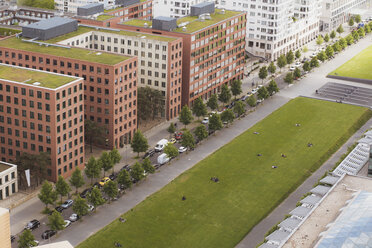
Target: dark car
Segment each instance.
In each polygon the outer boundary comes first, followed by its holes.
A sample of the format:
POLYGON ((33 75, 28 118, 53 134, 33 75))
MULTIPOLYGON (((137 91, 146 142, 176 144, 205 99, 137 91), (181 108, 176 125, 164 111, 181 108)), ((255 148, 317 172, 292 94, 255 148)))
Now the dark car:
POLYGON ((46 230, 46 231, 42 233, 41 237, 43 238, 41 239, 48 239, 56 234, 56 231, 52 230, 46 230))
POLYGON ((55 209, 57 212, 62 213, 64 209, 62 206, 57 206, 55 209))
POLYGON ((159 164, 154 164, 155 171, 156 170, 158 169, 163 165, 159 164))
POLYGON ((115 180, 117 177, 118 173, 113 173, 107 177, 111 178, 109 179, 111 180, 115 180))
POLYGON ((180 131, 178 132, 176 132, 175 135, 175 139, 177 140, 181 140, 182 138, 183 133, 180 131))
POLYGON ((11 242, 14 242, 15 238, 15 236, 11 235, 10 238, 11 242))
POLYGON ((209 130, 208 133, 209 136, 215 133, 215 130, 209 130))
POLYGON ((97 183, 94 183, 91 189, 95 188, 95 187, 99 188, 103 187, 99 184, 101 183, 95 182, 97 183))
POLYGON ((125 170, 127 170, 129 173, 130 168, 129 170, 130 166, 128 165, 124 165, 120 170, 120 171, 125 170))
POLYGON ((144 153, 143 159, 151 157, 155 154, 155 150, 153 149, 148 150, 145 154, 144 153))
POLYGON ((91 191, 91 189, 89 188, 87 189, 86 189, 81 193, 80 194, 81 199, 82 198, 86 198, 87 196, 91 191))
POLYGON ((34 219, 35 220, 32 220, 28 223, 27 224, 25 227, 25 229, 33 230, 39 227, 40 226, 40 222, 38 220, 34 219))

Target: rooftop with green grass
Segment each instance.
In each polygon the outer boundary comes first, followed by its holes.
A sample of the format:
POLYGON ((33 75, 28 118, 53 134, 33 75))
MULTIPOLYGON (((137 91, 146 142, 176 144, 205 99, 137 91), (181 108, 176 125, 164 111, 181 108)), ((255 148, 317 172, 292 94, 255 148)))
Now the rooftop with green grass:
MULTIPOLYGON (((104 12, 106 13, 118 10, 118 9, 122 9, 130 7, 131 6, 122 7, 124 6, 118 6, 118 7, 111 9, 105 9, 104 12)), ((143 2, 149 1, 150 0, 140 0, 141 4, 143 2)))
POLYGON ((103 21, 114 18, 115 16, 104 14, 100 15, 97 17, 98 22, 99 21, 103 21))
POLYGON ((60 75, 41 71, 37 71, 29 69, 9 66, 0 65, 0 79, 2 79, 26 84, 35 85, 34 83, 40 83, 36 86, 54 89, 76 80, 76 78, 68 76, 60 75))
MULTIPOLYGON (((242 12, 225 10, 223 15, 222 10, 217 9, 216 8, 214 13, 210 15, 211 19, 205 19, 204 21, 198 20, 198 16, 188 16, 181 18, 177 19, 177 25, 179 25, 183 23, 189 23, 186 25, 186 30, 184 31, 182 27, 178 27, 177 29, 173 30, 174 32, 185 33, 190 33, 190 34, 205 28, 213 25, 230 18, 238 15, 242 12)), ((147 20, 134 19, 123 22, 122 24, 127 25, 141 27, 145 27, 145 23, 147 23, 149 27, 150 26, 152 25, 152 22, 147 20)))
POLYGON ((372 46, 369 46, 369 47, 365 49, 348 61, 335 70, 328 75, 343 77, 372 80, 372 71, 371 67, 372 55, 372 46))
POLYGON ((136 37, 149 39, 161 41, 170 42, 175 40, 179 38, 175 37, 172 37, 160 35, 155 35, 144 33, 130 31, 120 30, 119 31, 103 29, 98 27, 91 27, 79 26, 77 30, 74 32, 69 33, 49 40, 45 42, 52 43, 56 43, 79 35, 82 34, 93 31, 96 32, 103 32, 116 34, 128 36, 134 36, 136 37))
POLYGON ((118 63, 126 60, 130 58, 130 57, 119 55, 107 53, 96 52, 85 49, 79 48, 66 48, 60 47, 40 45, 38 44, 26 42, 19 38, 14 37, 6 39, 0 40, 0 47, 4 47, 26 51, 35 52, 74 59, 85 61, 94 62, 109 65, 114 65, 118 63))

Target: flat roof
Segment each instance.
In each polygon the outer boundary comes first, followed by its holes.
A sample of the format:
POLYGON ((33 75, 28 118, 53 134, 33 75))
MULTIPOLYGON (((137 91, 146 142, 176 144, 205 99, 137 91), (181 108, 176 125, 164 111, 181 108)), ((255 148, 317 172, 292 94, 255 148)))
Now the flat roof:
MULTIPOLYGON (((59 74, 43 71, 26 68, 15 66, 11 66, 3 64, 0 64, 0 79, 2 79, 20 83, 38 86, 41 87, 53 89, 57 88, 74 81, 79 78, 75 77, 59 74)), ((0 162, 0 167, 2 164, 0 162)))
POLYGON ((320 180, 320 183, 328 184, 330 185, 334 185, 340 178, 341 177, 327 176, 326 177, 320 180))
POLYGON ((106 14, 102 14, 96 17, 98 18, 95 20, 99 21, 103 21, 114 18, 116 17, 111 15, 106 14))
POLYGON ((302 218, 306 217, 310 212, 311 210, 311 208, 307 208, 302 206, 299 206, 297 207, 290 212, 291 215, 296 216, 302 218))
POLYGON ((312 195, 310 195, 300 201, 301 203, 306 204, 314 205, 320 201, 321 199, 321 197, 312 195))
POLYGON ((33 28, 45 30, 68 23, 76 22, 76 20, 67 18, 59 17, 52 17, 54 18, 45 19, 41 20, 41 21, 30 24, 25 27, 29 28, 33 28))
POLYGON ((0 47, 4 47, 31 52, 35 52, 74 59, 79 60, 104 64, 109 65, 114 65, 118 63, 126 60, 131 57, 101 52, 97 52, 85 49, 79 48, 66 48, 51 46, 41 46, 38 44, 28 42, 24 42, 21 38, 11 37, 6 39, 0 40, 0 47))
POLYGON ((325 186, 321 185, 319 185, 317 186, 311 190, 310 191, 311 193, 316 194, 322 196, 323 196, 332 188, 330 187, 325 186))
MULTIPOLYGON (((112 9, 105 9, 104 12, 106 13, 114 11, 121 9, 128 8, 134 5, 139 4, 139 3, 135 3, 135 4, 130 5, 123 7, 125 6, 119 6, 112 9)), ((140 0, 140 3, 141 3, 146 2, 151 0, 140 0)))
POLYGON ((144 33, 132 31, 119 30, 119 28, 117 31, 113 30, 109 30, 104 28, 97 27, 93 27, 79 26, 77 30, 73 32, 54 38, 47 41, 45 42, 52 43, 57 43, 64 40, 69 39, 74 37, 85 33, 94 31, 95 32, 100 32, 117 34, 126 36, 130 36, 134 37, 143 38, 154 40, 169 42, 179 39, 178 37, 174 37, 155 35, 144 33))
POLYGON ((276 230, 265 238, 266 239, 270 241, 272 241, 280 243, 284 241, 290 234, 291 233, 280 230, 276 230))
POLYGON ((10 166, 5 164, 0 161, 0 173, 10 168, 12 167, 10 166))
MULTIPOLYGON (((188 16, 181 18, 177 19, 177 25, 179 25, 183 23, 189 23, 186 25, 186 31, 183 30, 183 27, 179 27, 171 32, 187 33, 191 34, 200 30, 218 23, 225 20, 241 14, 242 12, 227 10, 226 9, 224 14, 221 14, 222 10, 216 8, 214 13, 210 14, 211 19, 205 19, 204 21, 200 21, 198 20, 198 16, 188 16)), ((152 24, 152 22, 147 20, 132 19, 122 23, 122 24, 127 25, 134 26, 143 27, 146 22, 150 27, 152 24)))
POLYGON ((279 227, 284 228, 290 229, 292 230, 296 228, 301 222, 300 220, 293 218, 286 218, 285 220, 278 224, 279 227))
POLYGON ((103 5, 105 4, 99 3, 90 3, 88 4, 87 4, 83 6, 77 7, 83 9, 88 9, 99 6, 103 5))

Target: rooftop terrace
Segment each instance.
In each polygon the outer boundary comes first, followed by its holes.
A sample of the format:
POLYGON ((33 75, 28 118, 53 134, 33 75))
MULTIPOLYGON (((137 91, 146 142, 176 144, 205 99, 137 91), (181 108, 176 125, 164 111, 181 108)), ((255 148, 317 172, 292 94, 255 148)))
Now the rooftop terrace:
MULTIPOLYGON (((35 52, 68 58, 86 61, 99 63, 109 65, 114 65, 125 60, 129 59, 130 57, 119 55, 107 53, 99 53, 85 49, 77 48, 67 48, 51 46, 41 46, 38 44, 33 43, 25 42, 20 38, 13 37, 6 39, 0 40, 0 47, 4 47, 26 51, 35 52)), ((53 43, 50 41, 57 39, 57 38, 49 40, 48 42, 53 43)), ((68 36, 69 34, 65 35, 68 36)))
POLYGON ((0 160, 0 173, 10 168, 10 166, 4 163, 3 164, 0 160))
MULTIPOLYGON (((0 79, 2 79, 32 85, 37 82, 39 83, 38 86, 47 88, 54 89, 76 80, 75 77, 60 75, 52 73, 34 70, 0 64, 0 79)), ((1 171, 1 167, 2 163, 0 163, 0 173, 1 171)))
MULTIPOLYGON (((205 28, 213 25, 230 18, 238 15, 242 12, 225 10, 225 14, 222 14, 222 10, 216 9, 215 8, 215 12, 210 15, 211 19, 206 19, 203 21, 198 20, 198 16, 188 16, 181 18, 177 19, 177 24, 179 25, 183 23, 188 23, 186 26, 187 29, 184 31, 182 27, 176 28, 178 29, 173 30, 173 32, 185 33, 190 33, 190 34, 205 28)), ((134 19, 123 22, 122 24, 127 25, 134 26, 143 27, 146 22, 150 27, 152 24, 152 22, 147 20, 134 19)))

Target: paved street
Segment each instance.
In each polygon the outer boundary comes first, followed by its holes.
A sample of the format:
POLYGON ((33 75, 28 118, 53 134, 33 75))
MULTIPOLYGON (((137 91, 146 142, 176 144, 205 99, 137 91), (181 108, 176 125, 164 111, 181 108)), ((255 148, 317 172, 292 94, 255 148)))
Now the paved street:
MULTIPOLYGON (((370 44, 371 37, 369 36, 337 56, 336 58, 322 65, 310 74, 299 83, 294 84, 273 97, 267 100, 252 113, 240 120, 235 121, 230 127, 219 132, 205 141, 192 152, 188 153, 164 166, 158 171, 130 190, 121 198, 117 201, 98 208, 97 213, 88 216, 81 222, 75 223, 57 236, 51 240, 53 241, 69 240, 73 245, 76 245, 117 218, 119 215, 128 211, 147 197, 160 189, 186 170, 190 168, 198 162, 221 147, 287 102, 287 101, 300 95, 313 96, 316 89, 320 88, 324 84, 329 81, 336 82, 340 80, 329 79, 325 78, 326 74, 339 66, 370 44)), ((319 177, 318 173, 323 174, 318 170, 270 215, 255 227, 243 241, 237 247, 254 247, 263 240, 264 233, 280 220, 281 220, 288 211, 293 208, 301 195, 308 190, 307 187, 313 185, 312 180, 316 181, 319 177)), ((28 220, 35 218, 40 219, 42 215, 40 213, 43 207, 37 198, 35 198, 16 208, 11 211, 11 224, 12 234, 17 233, 21 230, 28 220)), ((153 129, 146 134, 151 146, 155 145, 160 139, 170 137, 165 128, 169 125, 169 121, 153 129)), ((124 157, 124 162, 117 166, 118 168, 127 163, 135 155, 128 150, 123 149, 121 152, 124 157)), ((251 85, 250 79, 246 79, 244 85, 244 93, 248 90, 251 85)), ((338 160, 338 154, 331 158, 324 166, 323 170, 332 164, 332 159, 338 160)), ((355 83, 348 83, 348 84, 366 87, 372 87, 355 83)), ((36 237, 39 241, 41 237, 36 237)))

